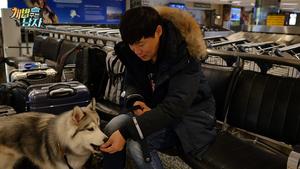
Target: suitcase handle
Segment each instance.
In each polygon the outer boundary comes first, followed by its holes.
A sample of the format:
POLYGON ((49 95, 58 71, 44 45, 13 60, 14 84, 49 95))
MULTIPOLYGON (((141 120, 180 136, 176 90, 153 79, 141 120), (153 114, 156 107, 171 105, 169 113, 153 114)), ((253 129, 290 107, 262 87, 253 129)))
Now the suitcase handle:
POLYGON ((58 88, 60 89, 50 90, 49 92, 49 96, 52 97, 63 97, 70 96, 74 95, 75 91, 73 88, 58 88))
POLYGON ((26 75, 28 80, 29 79, 34 79, 32 80, 37 79, 43 79, 47 77, 47 74, 44 72, 37 72, 33 73, 27 73, 26 75))
POLYGON ((48 87, 49 91, 55 90, 61 88, 72 88, 72 84, 70 82, 69 84, 63 83, 56 83, 48 87))

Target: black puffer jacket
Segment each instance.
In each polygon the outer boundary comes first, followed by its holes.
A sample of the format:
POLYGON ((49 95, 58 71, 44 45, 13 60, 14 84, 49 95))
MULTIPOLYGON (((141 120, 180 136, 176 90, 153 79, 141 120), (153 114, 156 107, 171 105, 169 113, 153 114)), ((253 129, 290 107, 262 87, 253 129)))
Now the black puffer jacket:
MULTIPOLYGON (((121 42, 115 46, 116 53, 120 60, 125 64, 126 68, 125 84, 126 96, 132 99, 139 99, 143 98, 147 105, 151 107, 151 111, 147 112, 140 116, 136 117, 144 136, 147 136, 154 132, 166 127, 173 128, 181 142, 183 149, 186 153, 199 149, 213 141, 216 134, 214 127, 215 123, 215 104, 209 87, 201 70, 201 66, 195 57, 190 56, 186 43, 179 30, 175 27, 173 23, 164 19, 163 29, 163 33, 160 39, 160 43, 157 60, 154 66, 142 61, 130 50, 127 44, 121 42), (149 65, 154 69, 155 79, 154 77, 155 88, 153 93, 151 82, 148 75, 154 71, 149 71, 149 65)), ((126 137, 130 134, 130 138, 139 139, 134 123, 132 122, 120 130, 122 135, 126 137)), ((134 102, 128 100, 131 104, 134 102)))

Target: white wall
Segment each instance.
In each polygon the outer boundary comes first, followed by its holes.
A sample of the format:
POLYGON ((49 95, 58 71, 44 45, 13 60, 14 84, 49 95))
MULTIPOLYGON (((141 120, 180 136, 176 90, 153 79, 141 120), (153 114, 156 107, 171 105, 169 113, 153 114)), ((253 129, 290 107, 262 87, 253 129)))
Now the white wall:
POLYGON ((157 6, 164 5, 170 2, 168 1, 170 0, 145 0, 148 1, 150 6, 157 6))
MULTIPOLYGON (((0 0, 0 9, 5 8, 9 7, 8 6, 8 4, 7 0, 0 0)), ((0 17, 2 17, 1 12, 0 13, 0 17)))
MULTIPOLYGON (((193 7, 193 0, 140 0, 140 1, 142 5, 151 6, 156 6, 165 5, 171 2, 176 3, 181 3, 185 4, 188 10, 195 18, 198 23, 203 25, 205 22, 205 10, 207 10, 208 9, 197 8, 193 7)), ((221 16, 223 15, 222 6, 220 5, 211 5, 211 8, 209 9, 215 9, 217 14, 221 16)), ((130 0, 126 0, 126 8, 128 9, 130 5, 130 0)), ((221 25, 222 25, 222 19, 218 20, 216 20, 216 24, 221 25)))
POLYGON ((10 18, 10 17, 12 14, 12 13, 11 9, 1 9, 1 12, 3 17, 1 18, 2 26, 3 45, 4 53, 4 55, 5 57, 10 56, 15 56, 13 57, 20 56, 19 50, 15 48, 9 48, 7 47, 14 46, 19 46, 21 43, 21 27, 16 25, 16 24, 15 20, 10 18))

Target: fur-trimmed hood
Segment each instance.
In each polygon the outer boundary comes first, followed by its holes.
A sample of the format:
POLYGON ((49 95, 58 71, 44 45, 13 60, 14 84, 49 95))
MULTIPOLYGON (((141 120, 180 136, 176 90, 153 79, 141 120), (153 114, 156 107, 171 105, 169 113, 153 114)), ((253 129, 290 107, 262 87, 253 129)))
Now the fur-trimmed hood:
POLYGON ((187 44, 188 52, 189 50, 190 55, 198 59, 198 60, 202 60, 206 58, 207 55, 206 50, 206 46, 199 26, 195 19, 191 16, 188 12, 173 8, 167 7, 159 6, 154 8, 158 11, 162 18, 171 21, 176 27, 180 32, 187 44))

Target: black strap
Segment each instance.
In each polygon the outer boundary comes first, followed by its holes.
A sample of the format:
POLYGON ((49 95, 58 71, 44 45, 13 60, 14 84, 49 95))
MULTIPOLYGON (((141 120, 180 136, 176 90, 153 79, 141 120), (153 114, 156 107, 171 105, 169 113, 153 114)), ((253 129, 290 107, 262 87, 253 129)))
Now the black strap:
POLYGON ((118 79, 113 75, 115 74, 114 71, 114 67, 119 64, 116 64, 118 60, 117 56, 115 59, 114 57, 114 59, 111 63, 111 65, 109 62, 108 68, 109 72, 109 76, 111 80, 113 85, 117 84, 116 83, 116 79, 118 79))
POLYGON ((109 78, 107 86, 108 85, 107 97, 110 99, 111 98, 111 94, 112 86, 115 85, 115 77, 111 75, 113 75, 113 69, 118 59, 117 57, 112 60, 112 58, 114 55, 111 55, 112 57, 108 58, 107 62, 108 76, 109 78))
MULTIPOLYGON (((229 108, 231 103, 230 101, 232 100, 233 94, 232 89, 233 91, 236 87, 238 82, 238 78, 236 78, 236 76, 240 76, 241 72, 239 67, 236 67, 232 75, 234 80, 231 81, 229 85, 230 86, 232 87, 227 91, 225 101, 225 115, 222 127, 222 131, 226 131, 228 129, 229 125, 227 121, 228 120, 229 108)), ((238 63, 240 59, 241 58, 238 58, 238 63)))
POLYGON ((150 163, 151 161, 151 157, 147 142, 144 138, 143 140, 140 141, 141 149, 143 153, 144 160, 146 163, 150 163))
POLYGON ((73 169, 72 166, 71 167, 67 159, 67 157, 64 153, 64 158, 65 162, 67 165, 69 169, 73 169))
POLYGON ((57 66, 56 64, 57 75, 57 79, 55 80, 60 81, 64 67, 66 61, 69 56, 78 49, 82 48, 83 46, 84 45, 80 43, 78 44, 74 47, 62 55, 58 61, 57 66))
POLYGON ((3 57, 0 57, 0 64, 7 62, 5 61, 7 60, 3 57))
MULTIPOLYGON (((147 163, 151 162, 151 157, 147 142, 145 138, 139 141, 143 155, 144 161, 147 163)), ((142 109, 143 108, 139 105, 135 105, 137 106, 133 106, 127 109, 130 111, 130 112, 138 109, 142 109)))

